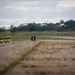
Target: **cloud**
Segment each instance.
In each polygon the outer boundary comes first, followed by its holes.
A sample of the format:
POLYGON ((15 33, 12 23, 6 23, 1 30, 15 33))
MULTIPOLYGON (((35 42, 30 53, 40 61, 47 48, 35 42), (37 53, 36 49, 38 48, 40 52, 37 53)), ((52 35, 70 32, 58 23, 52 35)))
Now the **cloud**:
POLYGON ((0 26, 5 26, 3 25, 8 26, 12 25, 10 24, 19 25, 20 23, 29 22, 47 22, 45 21, 52 22, 56 22, 62 19, 65 20, 71 19, 75 19, 75 14, 74 16, 75 10, 75 1, 73 0, 0 0, 0 26))
MULTIPOLYGON (((41 8, 42 11, 42 8, 53 8, 57 5, 56 1, 39 1, 35 0, 37 1, 23 1, 13 2, 13 0, 11 4, 9 1, 7 6, 7 4, 3 6, 5 9, 9 9, 20 10, 30 10, 37 9, 41 8)), ((2 3, 1 2, 1 4, 2 4, 2 3)))
POLYGON ((75 7, 75 0, 61 0, 60 2, 59 0, 59 5, 57 6, 65 7, 66 8, 75 7))

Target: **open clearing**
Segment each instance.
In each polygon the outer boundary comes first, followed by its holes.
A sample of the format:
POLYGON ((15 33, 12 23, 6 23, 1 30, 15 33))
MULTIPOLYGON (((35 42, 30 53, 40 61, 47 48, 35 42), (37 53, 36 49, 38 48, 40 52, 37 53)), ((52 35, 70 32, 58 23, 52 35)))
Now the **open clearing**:
MULTIPOLYGON (((6 71, 4 75, 75 75, 75 41, 73 40, 44 40, 46 41, 42 40, 44 42, 38 46, 34 51, 29 54, 22 60, 18 61, 18 63, 13 67, 11 67, 7 72, 6 71)), ((0 69, 1 69, 10 63, 14 60, 21 56, 24 52, 28 50, 33 46, 39 42, 39 41, 32 42, 30 41, 23 41, 25 42, 20 42, 8 44, 4 44, 0 45, 0 69)))

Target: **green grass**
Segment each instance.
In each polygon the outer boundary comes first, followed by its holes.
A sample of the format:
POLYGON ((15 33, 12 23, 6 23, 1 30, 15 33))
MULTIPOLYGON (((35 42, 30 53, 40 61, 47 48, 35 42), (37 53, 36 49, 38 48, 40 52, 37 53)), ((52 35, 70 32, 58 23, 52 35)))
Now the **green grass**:
POLYGON ((5 32, 0 32, 0 37, 11 36, 14 38, 12 39, 17 41, 18 39, 19 41, 24 40, 30 40, 31 36, 33 36, 33 35, 37 37, 37 39, 46 39, 44 40, 49 39, 49 40, 56 39, 63 39, 61 38, 55 38, 50 36, 74 36, 75 38, 75 32, 50 32, 44 31, 46 32, 17 32, 13 33, 5 32))

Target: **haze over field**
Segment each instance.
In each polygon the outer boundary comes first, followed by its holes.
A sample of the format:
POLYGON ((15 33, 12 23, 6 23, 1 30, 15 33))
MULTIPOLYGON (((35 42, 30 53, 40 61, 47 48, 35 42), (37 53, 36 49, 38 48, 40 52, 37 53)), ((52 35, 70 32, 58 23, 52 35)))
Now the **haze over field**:
POLYGON ((0 0, 0 27, 8 27, 12 25, 12 24, 17 26, 18 25, 22 23, 29 22, 58 22, 62 19, 65 21, 71 19, 75 20, 75 14, 74 16, 75 10, 75 0, 0 0))

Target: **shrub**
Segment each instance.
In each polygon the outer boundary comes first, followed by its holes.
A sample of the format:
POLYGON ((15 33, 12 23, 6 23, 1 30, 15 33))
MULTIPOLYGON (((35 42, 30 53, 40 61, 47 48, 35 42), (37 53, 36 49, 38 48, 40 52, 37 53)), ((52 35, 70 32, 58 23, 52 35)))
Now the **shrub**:
POLYGON ((45 71, 41 71, 40 74, 46 74, 46 72, 45 71))
POLYGON ((73 61, 75 61, 75 58, 72 58, 73 61))
POLYGON ((33 68, 37 66, 35 65, 31 65, 32 68, 33 66, 33 68))

